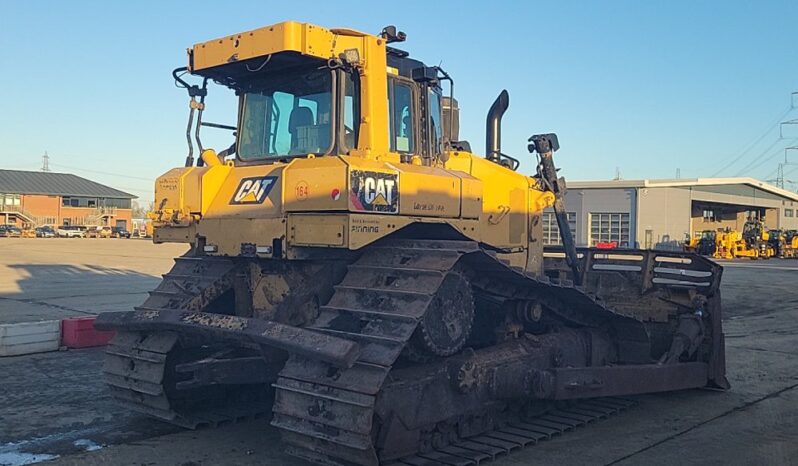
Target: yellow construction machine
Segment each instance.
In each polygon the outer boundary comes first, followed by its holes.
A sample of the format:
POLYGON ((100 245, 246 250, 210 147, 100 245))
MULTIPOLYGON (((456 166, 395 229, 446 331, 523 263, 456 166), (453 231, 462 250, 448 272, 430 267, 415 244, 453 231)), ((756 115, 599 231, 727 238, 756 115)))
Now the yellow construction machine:
POLYGON ((744 225, 743 230, 740 236, 740 240, 736 242, 733 257, 746 257, 752 259, 768 259, 776 255, 776 250, 771 242, 770 234, 761 220, 749 220, 744 225))
POLYGON ((321 464, 374 465, 388 462, 470 464, 616 412, 629 404, 622 395, 700 387, 726 388, 719 285, 722 268, 701 256, 657 251, 576 249, 563 204, 565 185, 552 160, 560 144, 555 134, 538 134, 529 139, 536 174, 519 174, 519 160, 501 152, 501 121, 510 99, 503 90, 488 112, 485 157, 476 155, 458 135, 459 115, 452 77, 438 66, 428 66, 395 47, 406 35, 389 26, 377 35, 292 21, 196 44, 188 50, 188 65, 173 72, 174 79, 190 94, 189 153, 184 166, 167 172, 155 182, 154 242, 184 242, 191 247, 137 310, 99 315, 96 327, 119 332, 107 350, 106 378, 113 397, 133 409, 191 428, 269 413, 289 453, 321 464), (235 125, 203 121, 209 83, 216 83, 238 95, 239 109, 235 125), (542 211, 553 207, 564 247, 543 251, 542 211), (203 147, 200 129, 232 130, 232 145, 219 152, 203 147))
POLYGON ((713 257, 723 259, 734 259, 739 246, 744 243, 742 241, 742 236, 740 232, 727 228, 719 231, 716 235, 716 245, 713 257))
POLYGON ((690 252, 705 256, 710 256, 715 257, 718 251, 718 244, 720 232, 715 230, 704 230, 700 232, 695 232, 695 234, 685 242, 684 248, 685 252, 690 252))
POLYGON ((773 254, 777 257, 782 258, 793 258, 798 257, 798 230, 771 230, 767 232, 769 237, 768 242, 773 250, 773 254))

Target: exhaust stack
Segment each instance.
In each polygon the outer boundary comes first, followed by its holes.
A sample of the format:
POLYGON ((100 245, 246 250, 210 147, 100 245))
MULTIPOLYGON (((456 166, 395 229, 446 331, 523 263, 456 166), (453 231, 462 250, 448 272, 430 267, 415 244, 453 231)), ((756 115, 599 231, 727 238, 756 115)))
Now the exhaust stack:
POLYGON ((503 90, 496 99, 489 109, 486 122, 486 148, 485 157, 495 162, 499 162, 501 158, 501 120, 509 105, 509 95, 507 91, 503 90))

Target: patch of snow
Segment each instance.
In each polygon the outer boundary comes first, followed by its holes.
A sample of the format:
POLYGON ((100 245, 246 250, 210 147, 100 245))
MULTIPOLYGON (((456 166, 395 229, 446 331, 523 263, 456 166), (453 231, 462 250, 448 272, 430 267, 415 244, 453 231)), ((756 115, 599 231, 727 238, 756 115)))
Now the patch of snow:
POLYGON ((0 466, 20 466, 33 464, 58 458, 58 455, 42 454, 36 454, 14 451, 5 451, 0 453, 0 466))
POLYGON ((77 447, 82 448, 86 451, 95 451, 103 448, 104 447, 88 439, 78 439, 73 442, 73 445, 77 447))

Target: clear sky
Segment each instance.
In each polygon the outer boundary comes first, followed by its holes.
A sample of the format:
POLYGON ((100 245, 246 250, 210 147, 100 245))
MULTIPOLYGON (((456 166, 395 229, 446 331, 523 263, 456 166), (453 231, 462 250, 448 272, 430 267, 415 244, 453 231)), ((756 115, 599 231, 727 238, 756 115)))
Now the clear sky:
MULTIPOLYGON (((539 2, 440 1, 366 2, 331 1, 150 2, 0 0, 0 168, 39 169, 43 152, 48 150, 52 170, 71 172, 126 190, 147 201, 152 198, 152 178, 184 161, 187 95, 171 83, 170 70, 186 63, 185 49, 194 43, 290 19, 334 27, 344 26, 375 33, 392 23, 409 35, 402 48, 429 64, 440 64, 454 77, 461 110, 461 138, 469 140, 477 153, 484 153, 485 112, 503 87, 510 91, 510 107, 504 119, 503 151, 522 159, 521 172, 532 173, 535 164, 526 150, 526 137, 539 132, 558 132, 562 148, 556 159, 563 175, 571 179, 611 179, 619 168, 622 178, 670 178, 679 168, 682 177, 748 175, 764 179, 773 178, 786 146, 798 145, 798 125, 785 125, 780 140, 778 122, 798 118, 798 109, 790 111, 791 92, 798 91, 798 61, 796 57, 798 6, 797 1, 539 2)), ((207 102, 206 121, 235 124, 235 111, 230 91, 215 86, 207 102)), ((229 134, 207 129, 205 141, 220 149, 231 143, 229 134)), ((798 179, 797 165, 787 167, 787 178, 798 179)), ((789 152, 790 161, 798 163, 798 150, 789 152)))

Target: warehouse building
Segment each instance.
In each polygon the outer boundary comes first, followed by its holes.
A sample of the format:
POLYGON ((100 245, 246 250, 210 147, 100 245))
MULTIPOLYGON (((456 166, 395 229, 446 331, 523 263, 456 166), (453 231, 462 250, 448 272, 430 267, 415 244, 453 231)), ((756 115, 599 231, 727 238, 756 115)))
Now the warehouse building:
MULTIPOLYGON (((622 180, 569 182, 565 202, 570 225, 578 246, 589 246, 615 242, 618 246, 648 249, 681 249, 686 237, 704 230, 731 229, 741 231, 748 219, 761 219, 769 229, 798 229, 798 195, 751 177, 660 180, 622 180)), ((553 212, 545 212, 543 218, 544 244, 560 244, 559 233, 553 212)))
POLYGON ((71 174, 0 169, 0 222, 29 228, 45 225, 83 225, 114 226, 127 228, 131 226, 132 215, 131 202, 137 197, 127 193, 71 174))

